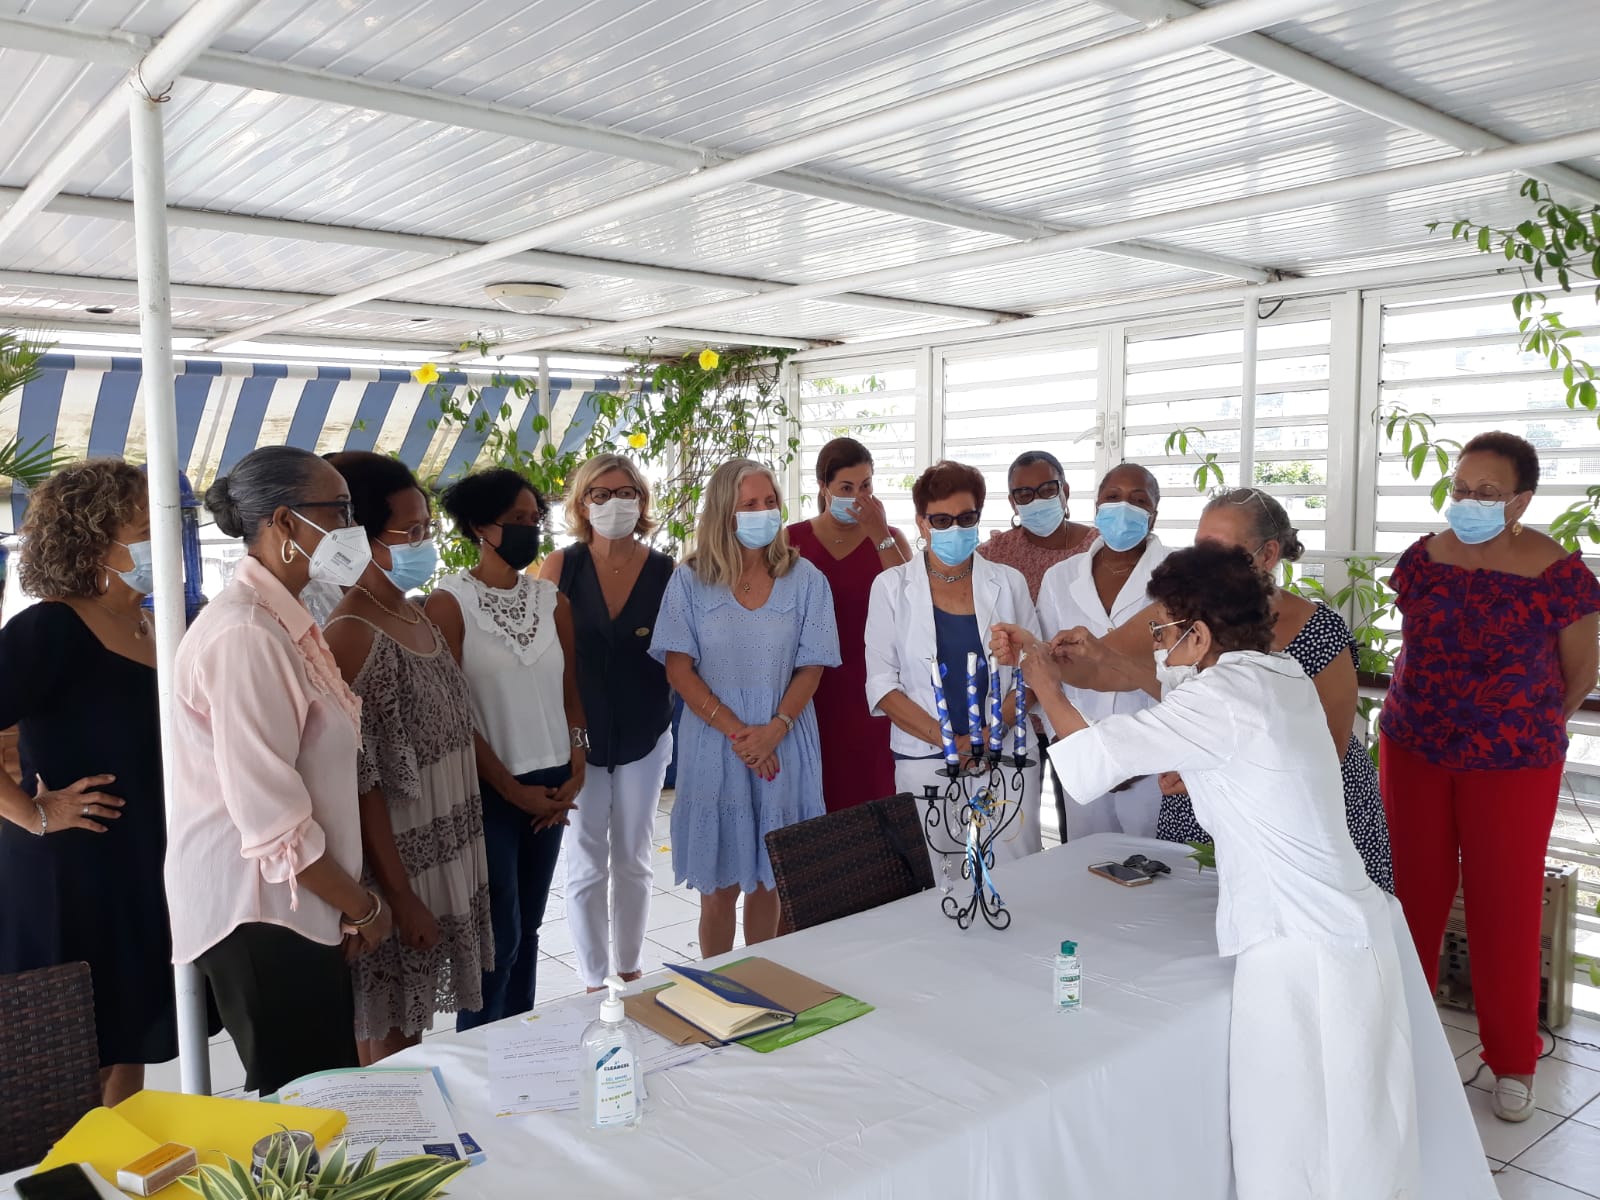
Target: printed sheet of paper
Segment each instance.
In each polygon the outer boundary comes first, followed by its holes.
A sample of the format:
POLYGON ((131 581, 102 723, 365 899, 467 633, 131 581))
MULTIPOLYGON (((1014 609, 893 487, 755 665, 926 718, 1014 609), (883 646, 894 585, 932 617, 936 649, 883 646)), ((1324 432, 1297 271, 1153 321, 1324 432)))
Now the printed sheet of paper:
POLYGON ((358 1159, 373 1147, 378 1147, 378 1163, 385 1164, 423 1153, 464 1160, 469 1156, 458 1135, 456 1121, 433 1070, 425 1068, 415 1070, 379 1069, 368 1071, 344 1071, 303 1078, 282 1089, 280 1101, 344 1111, 349 1121, 340 1138, 348 1143, 351 1159, 358 1159))
MULTIPOLYGON (((500 1023, 488 1029, 488 1066, 491 1104, 497 1116, 544 1111, 575 1111, 579 1106, 578 1047, 584 1030, 594 1018, 594 1004, 547 1006, 516 1021, 500 1023)), ((641 1060, 648 1084, 648 1075, 698 1058, 714 1049, 703 1044, 677 1045, 640 1026, 641 1060)))

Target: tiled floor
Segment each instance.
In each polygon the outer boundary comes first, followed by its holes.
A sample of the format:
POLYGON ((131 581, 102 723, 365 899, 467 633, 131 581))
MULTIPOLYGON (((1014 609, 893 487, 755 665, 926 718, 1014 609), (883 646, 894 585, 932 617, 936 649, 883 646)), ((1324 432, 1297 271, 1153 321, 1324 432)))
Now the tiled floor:
MULTIPOLYGON (((1471 1081, 1467 1096, 1503 1200, 1600 1200, 1600 1051, 1557 1041, 1553 1054, 1541 1062, 1536 1085, 1538 1111, 1530 1121, 1515 1126, 1499 1121, 1490 1112, 1487 1068, 1478 1073, 1480 1044, 1474 1015, 1444 1008, 1439 1011, 1463 1081, 1471 1081)), ((643 967, 647 973, 665 962, 698 958, 698 899, 693 892, 673 887, 667 844, 671 798, 666 796, 656 822, 657 887, 652 904, 643 967)), ((541 936, 541 961, 538 969, 537 1000, 542 1003, 581 991, 565 912, 564 865, 560 864, 541 936)), ((244 1071, 226 1034, 212 1042, 213 1091, 240 1095, 244 1071)), ((1600 1022, 1577 1019, 1561 1033, 1570 1039, 1600 1047, 1600 1022)), ((151 1068, 149 1082, 151 1087, 178 1089, 176 1063, 151 1068)), ((1045 813, 1043 831, 1046 846, 1057 842, 1053 811, 1045 813)), ((440 1018, 435 1031, 451 1027, 454 1019, 440 1018)))

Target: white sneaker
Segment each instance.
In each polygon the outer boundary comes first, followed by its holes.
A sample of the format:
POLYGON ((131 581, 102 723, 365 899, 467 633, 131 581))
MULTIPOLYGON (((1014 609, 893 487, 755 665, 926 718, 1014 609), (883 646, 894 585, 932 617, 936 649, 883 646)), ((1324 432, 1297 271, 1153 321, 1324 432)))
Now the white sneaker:
POLYGON ((1510 1076, 1497 1078, 1491 1095, 1492 1109, 1496 1117, 1506 1122, 1519 1123, 1527 1120, 1536 1109, 1533 1088, 1510 1076))

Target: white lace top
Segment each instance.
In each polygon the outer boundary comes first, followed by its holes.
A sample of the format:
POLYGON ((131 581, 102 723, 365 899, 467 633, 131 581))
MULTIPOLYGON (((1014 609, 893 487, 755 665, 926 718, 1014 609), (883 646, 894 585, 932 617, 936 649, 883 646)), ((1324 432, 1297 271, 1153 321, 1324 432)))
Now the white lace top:
POLYGON ((490 588, 466 572, 446 577, 438 586, 454 597, 462 610, 464 631, 462 664, 467 678, 475 727, 509 770, 516 776, 561 765, 570 760, 570 738, 564 708, 563 685, 565 662, 554 620, 558 590, 556 584, 523 574, 512 589, 490 588))

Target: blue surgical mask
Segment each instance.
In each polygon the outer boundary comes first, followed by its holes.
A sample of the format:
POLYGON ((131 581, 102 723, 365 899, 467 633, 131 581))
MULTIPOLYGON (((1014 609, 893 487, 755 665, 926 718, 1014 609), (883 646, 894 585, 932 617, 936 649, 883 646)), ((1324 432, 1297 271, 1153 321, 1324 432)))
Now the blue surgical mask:
POLYGON ((1038 537, 1047 537, 1055 533, 1065 519, 1065 511, 1059 498, 1038 498, 1017 508, 1022 528, 1038 537))
POLYGON ((768 547, 776 537, 781 527, 782 517, 779 509, 766 509, 754 511, 740 511, 736 513, 736 535, 740 543, 746 548, 754 550, 768 547))
POLYGON ((934 529, 930 531, 930 543, 933 554, 947 566, 957 567, 966 562, 975 552, 979 543, 979 529, 975 526, 968 528, 953 525, 947 529, 934 529))
POLYGON ((152 549, 150 541, 146 540, 130 544, 118 542, 128 551, 134 565, 131 570, 117 572, 119 578, 132 590, 145 596, 153 593, 153 568, 152 549))
POLYGON ((384 572, 393 583, 404 593, 420 587, 430 579, 436 571, 438 560, 437 551, 432 541, 426 541, 418 545, 392 545, 388 547, 393 565, 384 572))
POLYGON ((1475 545, 1490 541, 1506 529, 1505 501, 1485 502, 1472 499, 1452 501, 1446 514, 1449 525, 1463 543, 1475 545))
POLYGON ((1127 502, 1106 502, 1097 507, 1095 519, 1096 528, 1108 547, 1115 551, 1128 551, 1141 543, 1149 534, 1151 516, 1147 511, 1127 502))
POLYGON ((856 502, 856 497, 833 496, 830 501, 829 511, 833 518, 845 525, 857 525, 857 519, 853 514, 852 510, 856 502))

